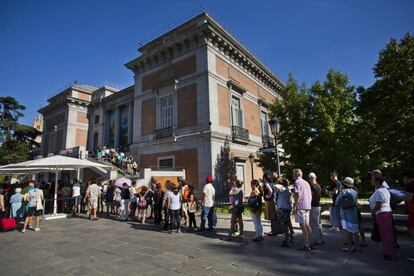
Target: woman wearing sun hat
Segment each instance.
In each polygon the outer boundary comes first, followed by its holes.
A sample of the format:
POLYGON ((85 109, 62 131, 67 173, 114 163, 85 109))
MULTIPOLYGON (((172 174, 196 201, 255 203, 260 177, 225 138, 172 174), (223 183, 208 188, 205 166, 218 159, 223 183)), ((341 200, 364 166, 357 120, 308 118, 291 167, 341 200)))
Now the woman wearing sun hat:
POLYGON ((358 225, 357 201, 358 195, 357 191, 354 185, 354 181, 351 177, 347 177, 342 181, 343 188, 339 193, 335 203, 340 209, 340 217, 342 229, 345 235, 348 247, 344 247, 342 251, 350 252, 354 252, 360 249, 354 247, 359 244, 358 225))

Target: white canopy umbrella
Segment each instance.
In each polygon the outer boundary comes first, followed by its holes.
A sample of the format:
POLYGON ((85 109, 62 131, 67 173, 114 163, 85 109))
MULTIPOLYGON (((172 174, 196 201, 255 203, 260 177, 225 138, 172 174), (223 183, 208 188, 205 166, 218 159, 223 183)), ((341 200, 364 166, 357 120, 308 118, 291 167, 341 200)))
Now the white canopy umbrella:
POLYGON ((57 213, 57 193, 58 173, 63 170, 72 170, 82 168, 86 168, 93 167, 107 169, 111 168, 110 166, 90 161, 89 160, 73 158, 59 155, 38 159, 22 162, 20 163, 12 164, 0 167, 0 173, 3 169, 4 172, 8 171, 9 175, 14 169, 17 172, 31 172, 33 173, 41 171, 51 171, 55 172, 55 182, 54 205, 54 215, 58 214, 57 213))
POLYGON ((129 186, 131 186, 132 181, 130 181, 132 180, 124 177, 122 177, 115 180, 115 185, 122 188, 124 183, 125 183, 129 186))

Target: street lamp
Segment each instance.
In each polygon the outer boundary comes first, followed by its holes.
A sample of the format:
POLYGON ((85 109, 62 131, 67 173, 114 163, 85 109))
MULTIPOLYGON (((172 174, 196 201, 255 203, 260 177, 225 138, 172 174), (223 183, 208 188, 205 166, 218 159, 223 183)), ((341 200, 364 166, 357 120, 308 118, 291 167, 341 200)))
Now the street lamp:
POLYGON ((253 165, 255 160, 254 160, 255 158, 253 154, 251 152, 249 156, 248 156, 251 166, 251 180, 255 179, 254 178, 253 165))
POLYGON ((275 138, 275 149, 277 160, 277 168, 278 176, 279 178, 281 174, 280 169, 279 153, 278 148, 278 138, 280 131, 280 119, 276 117, 272 117, 274 118, 270 119, 268 123, 269 123, 271 131, 275 138))

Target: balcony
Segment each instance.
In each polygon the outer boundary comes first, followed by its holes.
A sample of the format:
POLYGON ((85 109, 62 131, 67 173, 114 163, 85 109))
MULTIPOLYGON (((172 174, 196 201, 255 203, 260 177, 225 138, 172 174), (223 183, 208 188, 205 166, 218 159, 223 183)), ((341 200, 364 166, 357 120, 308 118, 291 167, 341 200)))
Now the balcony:
POLYGON ((163 139, 168 138, 173 136, 173 128, 171 127, 166 127, 168 128, 157 129, 155 132, 155 139, 163 139))
POLYGON ((265 135, 262 136, 263 147, 273 147, 274 145, 274 139, 272 137, 265 135))
POLYGON ((250 140, 249 139, 249 131, 246 129, 236 126, 232 126, 232 133, 233 141, 236 142, 244 144, 248 144, 250 140))

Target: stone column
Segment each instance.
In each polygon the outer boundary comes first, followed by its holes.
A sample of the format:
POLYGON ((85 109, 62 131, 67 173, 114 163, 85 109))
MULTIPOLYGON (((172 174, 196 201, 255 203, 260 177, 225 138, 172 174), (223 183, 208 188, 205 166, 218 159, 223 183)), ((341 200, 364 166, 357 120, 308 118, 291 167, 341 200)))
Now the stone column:
POLYGON ((114 138, 114 145, 115 147, 119 146, 119 138, 120 118, 120 110, 118 105, 115 110, 115 121, 114 138))

